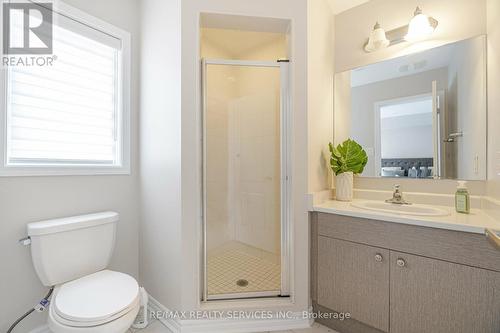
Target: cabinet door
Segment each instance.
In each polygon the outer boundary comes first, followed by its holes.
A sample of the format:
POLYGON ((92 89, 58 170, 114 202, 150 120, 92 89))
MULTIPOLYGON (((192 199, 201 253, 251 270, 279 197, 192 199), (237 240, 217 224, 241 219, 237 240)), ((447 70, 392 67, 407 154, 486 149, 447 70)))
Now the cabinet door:
POLYGON ((413 255, 391 252, 390 257, 391 286, 390 307, 390 321, 391 333, 420 333, 424 332, 455 333, 500 333, 500 273, 413 255))
POLYGON ((361 322, 388 333, 389 325, 389 251, 377 248, 320 236, 318 240, 318 260, 317 275, 318 283, 317 294, 318 304, 335 311, 350 313, 353 318, 361 322))

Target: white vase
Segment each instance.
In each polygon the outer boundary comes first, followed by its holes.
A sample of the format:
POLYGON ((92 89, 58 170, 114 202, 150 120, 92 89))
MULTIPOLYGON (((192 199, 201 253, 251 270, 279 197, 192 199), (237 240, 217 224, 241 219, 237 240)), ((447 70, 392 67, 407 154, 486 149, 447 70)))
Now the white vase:
POLYGON ((353 181, 354 177, 353 172, 348 172, 337 175, 335 179, 336 185, 336 200, 341 201, 352 201, 353 197, 353 181))

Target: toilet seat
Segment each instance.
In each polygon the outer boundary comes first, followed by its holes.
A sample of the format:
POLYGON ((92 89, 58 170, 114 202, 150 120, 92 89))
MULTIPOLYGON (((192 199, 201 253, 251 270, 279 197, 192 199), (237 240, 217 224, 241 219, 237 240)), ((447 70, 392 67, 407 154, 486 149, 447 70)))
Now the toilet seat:
POLYGON ((90 327, 102 325, 113 321, 123 316, 139 307, 139 287, 135 279, 126 274, 108 270, 104 270, 64 284, 56 288, 51 305, 52 315, 56 321, 65 326, 78 327, 90 327))

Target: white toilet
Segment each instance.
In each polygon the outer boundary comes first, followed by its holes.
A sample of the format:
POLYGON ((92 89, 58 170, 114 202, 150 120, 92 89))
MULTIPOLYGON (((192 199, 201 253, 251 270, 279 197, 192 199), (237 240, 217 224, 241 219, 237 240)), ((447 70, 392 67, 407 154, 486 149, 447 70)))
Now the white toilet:
POLYGON ((53 333, 124 333, 130 328, 140 308, 140 297, 139 286, 135 279, 127 274, 106 270, 114 248, 116 225, 120 215, 113 212, 99 213, 45 221, 27 224, 28 234, 31 239, 31 250, 34 267, 42 283, 48 287, 55 286, 49 307, 48 324, 53 333))

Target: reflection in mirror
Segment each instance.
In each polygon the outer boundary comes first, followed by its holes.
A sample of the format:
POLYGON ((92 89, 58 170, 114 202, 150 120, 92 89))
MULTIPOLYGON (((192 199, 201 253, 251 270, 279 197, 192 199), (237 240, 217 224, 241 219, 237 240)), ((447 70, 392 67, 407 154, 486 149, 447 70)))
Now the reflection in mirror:
POLYGON ((369 162, 362 177, 391 177, 479 180, 486 180, 486 36, 479 37, 462 41, 421 52, 337 74, 335 80, 335 141, 340 142, 349 137, 359 142, 369 154, 369 162))

